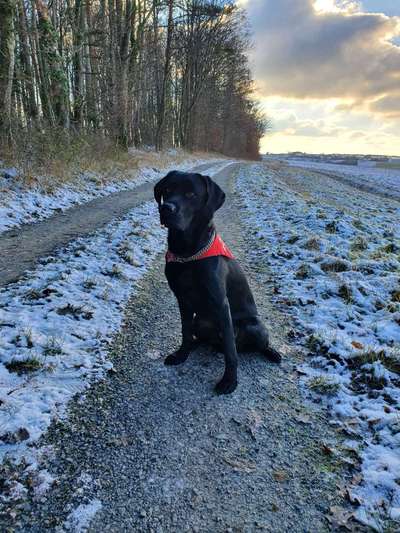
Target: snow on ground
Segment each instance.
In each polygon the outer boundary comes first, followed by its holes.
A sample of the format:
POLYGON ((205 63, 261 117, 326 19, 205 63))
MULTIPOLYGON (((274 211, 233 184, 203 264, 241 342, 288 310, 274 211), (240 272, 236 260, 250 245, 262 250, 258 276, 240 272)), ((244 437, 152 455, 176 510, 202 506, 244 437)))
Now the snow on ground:
POLYGON ((304 336, 304 343, 311 355, 310 360, 299 369, 310 396, 322 398, 332 414, 335 422, 349 438, 344 444, 350 453, 359 458, 361 475, 356 475, 348 489, 349 498, 358 505, 356 518, 381 532, 382 519, 400 520, 400 227, 400 204, 352 189, 332 180, 310 176, 306 178, 299 172, 296 180, 292 175, 288 186, 276 172, 255 164, 251 170, 239 176, 237 187, 242 199, 245 215, 260 242, 258 257, 270 264, 276 289, 276 303, 293 316, 304 336))
POLYGON ((95 499, 86 504, 81 504, 75 509, 71 512, 66 521, 64 525, 65 530, 74 532, 75 533, 81 533, 87 531, 90 523, 96 513, 102 508, 102 504, 100 500, 95 499))
POLYGON ((367 188, 373 192, 384 192, 400 201, 400 169, 392 168, 380 168, 374 167, 345 165, 329 163, 314 162, 301 159, 289 159, 284 161, 292 166, 313 170, 330 173, 347 179, 354 184, 367 188))
POLYGON ((134 209, 125 218, 113 222, 89 237, 76 240, 56 257, 47 257, 35 271, 28 273, 25 279, 0 290, 0 461, 9 451, 14 456, 28 454, 28 445, 38 439, 53 419, 64 414, 67 402, 73 395, 88 386, 92 380, 102 378, 107 371, 112 371, 112 364, 107 358, 107 348, 114 334, 120 328, 125 303, 159 251, 164 249, 164 231, 159 226, 157 207, 152 201, 134 209))
POLYGON ((84 172, 75 179, 73 183, 57 189, 50 193, 46 193, 42 188, 38 187, 28 189, 22 185, 20 180, 11 171, 17 169, 8 169, 9 177, 2 177, 2 170, 0 166, 0 233, 22 224, 35 222, 50 217, 57 211, 64 211, 72 206, 88 202, 96 198, 109 195, 116 192, 132 189, 143 183, 159 179, 167 172, 175 168, 185 170, 200 164, 209 162, 211 165, 219 162, 222 163, 227 160, 211 160, 189 158, 182 163, 165 168, 141 168, 132 179, 107 179, 92 172, 84 172))

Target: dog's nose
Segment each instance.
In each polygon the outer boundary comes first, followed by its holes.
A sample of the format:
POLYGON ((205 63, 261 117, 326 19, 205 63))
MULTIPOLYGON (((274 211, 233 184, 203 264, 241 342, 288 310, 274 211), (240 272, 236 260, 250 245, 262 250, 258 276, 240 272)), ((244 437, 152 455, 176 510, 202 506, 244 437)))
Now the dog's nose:
POLYGON ((162 204, 162 208, 165 213, 172 214, 176 212, 177 210, 177 206, 174 204, 170 202, 165 202, 162 204))

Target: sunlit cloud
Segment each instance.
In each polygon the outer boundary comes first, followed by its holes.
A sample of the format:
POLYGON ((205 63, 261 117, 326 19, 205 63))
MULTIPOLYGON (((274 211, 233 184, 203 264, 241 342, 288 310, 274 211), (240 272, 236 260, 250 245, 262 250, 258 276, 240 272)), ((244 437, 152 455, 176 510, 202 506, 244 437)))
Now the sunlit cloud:
POLYGON ((361 5, 359 1, 351 0, 343 0, 339 1, 333 0, 315 0, 313 3, 313 9, 318 13, 332 13, 336 12, 347 13, 355 13, 361 11, 361 5))
POLYGON ((391 0, 366 0, 362 1, 346 0, 247 0, 246 5, 255 33, 255 46, 251 56, 260 99, 273 121, 274 127, 269 139, 272 144, 276 144, 278 138, 287 140, 290 146, 298 139, 302 143, 319 149, 329 138, 336 151, 374 151, 374 146, 383 153, 400 153, 400 131, 396 123, 400 117, 400 47, 395 42, 400 36, 400 4, 397 17, 378 12, 380 4, 391 5, 391 0), (364 5, 367 1, 372 13, 363 12, 364 5), (384 133, 383 127, 392 128, 389 134, 384 133), (318 122, 318 112, 324 123, 318 122), (291 119, 291 125, 282 123, 291 119))

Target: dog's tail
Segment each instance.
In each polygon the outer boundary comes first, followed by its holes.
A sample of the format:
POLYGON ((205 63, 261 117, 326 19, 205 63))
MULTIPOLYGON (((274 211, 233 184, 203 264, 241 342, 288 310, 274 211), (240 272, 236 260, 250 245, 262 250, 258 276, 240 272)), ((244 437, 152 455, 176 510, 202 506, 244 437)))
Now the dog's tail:
POLYGON ((277 351, 274 349, 270 347, 267 347, 264 352, 265 356, 271 361, 279 364, 281 362, 282 358, 281 354, 277 351))

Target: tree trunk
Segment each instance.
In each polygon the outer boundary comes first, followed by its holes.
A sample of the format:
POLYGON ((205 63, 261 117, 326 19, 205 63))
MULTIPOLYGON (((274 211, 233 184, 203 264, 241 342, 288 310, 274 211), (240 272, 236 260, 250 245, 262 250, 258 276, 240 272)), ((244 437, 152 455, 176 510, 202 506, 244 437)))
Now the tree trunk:
POLYGON ((19 0, 18 8, 19 16, 19 32, 21 48, 20 55, 21 53, 21 60, 24 72, 26 91, 26 96, 27 96, 25 104, 27 118, 30 122, 35 121, 38 115, 38 111, 36 102, 34 86, 36 81, 34 75, 31 59, 31 53, 33 56, 33 52, 30 48, 28 39, 28 35, 26 14, 25 5, 23 0, 19 0))
POLYGON ((0 135, 6 141, 10 141, 12 136, 11 119, 12 93, 14 75, 15 59, 14 53, 15 47, 15 39, 13 19, 15 8, 15 4, 14 0, 0 0, 0 135))
POLYGON ((48 12, 47 7, 42 0, 35 0, 38 18, 39 43, 43 60, 44 76, 50 81, 50 95, 57 124, 67 128, 69 120, 66 102, 68 85, 61 58, 59 54, 57 43, 57 36, 48 12))
POLYGON ((167 36, 164 67, 163 79, 158 111, 156 139, 156 150, 162 150, 163 146, 163 130, 165 118, 165 113, 167 89, 170 77, 171 59, 171 47, 173 31, 173 6, 174 8, 173 0, 168 0, 168 13, 167 36))

